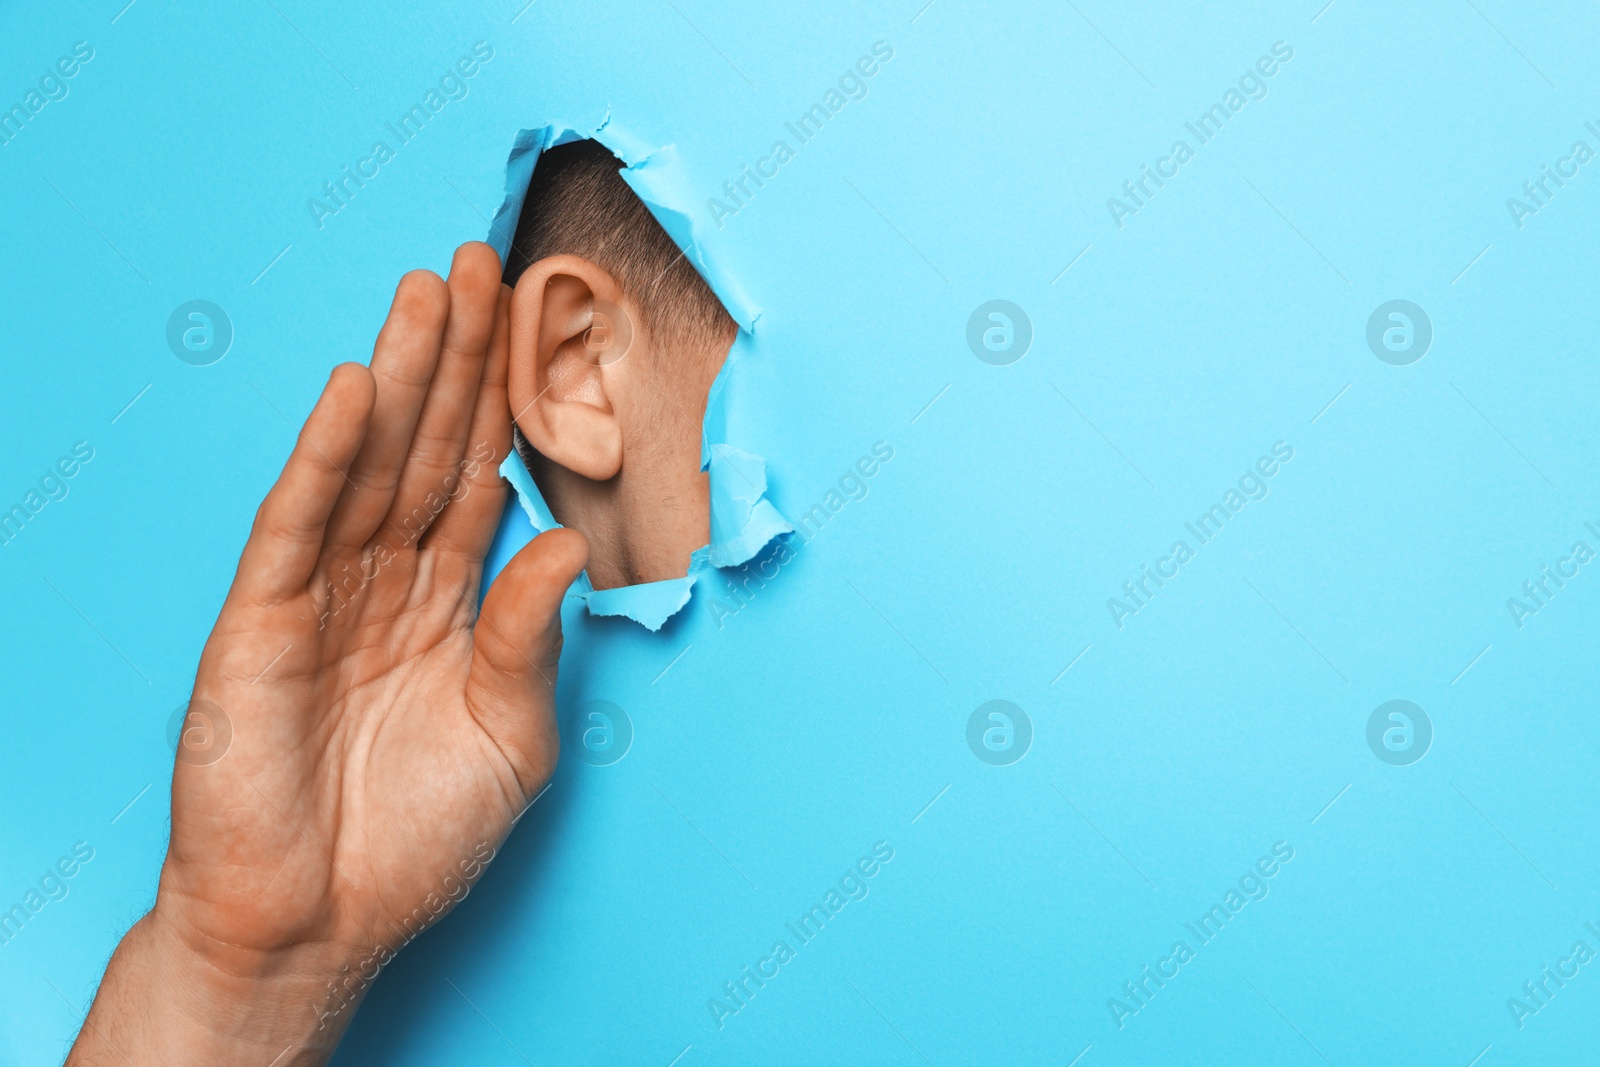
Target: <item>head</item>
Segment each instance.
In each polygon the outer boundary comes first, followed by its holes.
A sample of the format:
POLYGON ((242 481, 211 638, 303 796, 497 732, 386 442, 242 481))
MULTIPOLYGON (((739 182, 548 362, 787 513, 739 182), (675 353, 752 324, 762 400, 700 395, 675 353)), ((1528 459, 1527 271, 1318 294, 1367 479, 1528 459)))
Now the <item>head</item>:
POLYGON ((620 174, 621 163, 596 141, 582 141, 549 149, 539 159, 520 215, 504 276, 512 287, 508 391, 520 452, 558 521, 586 533, 591 545, 589 574, 598 588, 666 579, 686 574, 690 554, 710 539, 707 477, 699 469, 702 424, 707 396, 738 329, 713 292, 620 174))

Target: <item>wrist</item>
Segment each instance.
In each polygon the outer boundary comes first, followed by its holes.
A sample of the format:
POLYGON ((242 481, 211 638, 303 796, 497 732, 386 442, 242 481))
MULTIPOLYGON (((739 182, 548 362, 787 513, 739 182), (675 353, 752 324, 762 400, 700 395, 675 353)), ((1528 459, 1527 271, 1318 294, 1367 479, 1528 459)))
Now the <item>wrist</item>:
POLYGON ((268 952, 217 943, 198 934, 178 910, 159 903, 133 926, 116 949, 68 1067, 123 1061, 130 1054, 139 1062, 159 1062, 171 1067, 272 1063, 276 1067, 326 1063, 369 982, 340 984, 350 970, 351 953, 337 945, 305 944, 268 952), (98 1057, 93 1054, 102 1043, 106 1053, 98 1057))

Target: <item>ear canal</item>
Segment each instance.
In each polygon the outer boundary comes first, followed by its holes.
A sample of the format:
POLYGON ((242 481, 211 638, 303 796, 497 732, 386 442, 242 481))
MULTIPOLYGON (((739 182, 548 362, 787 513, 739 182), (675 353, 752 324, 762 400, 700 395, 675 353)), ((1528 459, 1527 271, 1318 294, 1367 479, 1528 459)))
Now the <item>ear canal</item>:
POLYGON ((591 300, 589 324, 583 335, 583 344, 595 364, 602 367, 616 363, 627 355, 633 344, 634 334, 631 318, 622 306, 597 296, 591 300))

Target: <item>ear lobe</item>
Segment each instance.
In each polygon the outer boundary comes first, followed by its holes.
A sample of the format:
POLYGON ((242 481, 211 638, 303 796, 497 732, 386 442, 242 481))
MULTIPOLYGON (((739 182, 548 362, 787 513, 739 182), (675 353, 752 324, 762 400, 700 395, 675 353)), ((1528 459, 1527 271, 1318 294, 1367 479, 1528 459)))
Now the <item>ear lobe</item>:
POLYGON ((607 271, 582 257, 563 255, 545 258, 529 267, 516 284, 511 301, 508 394, 515 422, 530 444, 544 457, 594 482, 610 480, 621 470, 623 454, 622 422, 618 412, 620 370, 616 365, 620 327, 620 289, 607 271))

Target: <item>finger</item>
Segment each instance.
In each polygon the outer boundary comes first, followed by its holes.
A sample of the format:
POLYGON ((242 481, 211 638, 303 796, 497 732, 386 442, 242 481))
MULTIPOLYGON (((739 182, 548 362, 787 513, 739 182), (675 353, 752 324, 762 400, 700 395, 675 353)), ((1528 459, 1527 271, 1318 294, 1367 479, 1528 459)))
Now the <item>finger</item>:
POLYGON ((461 556, 474 567, 480 565, 493 540, 504 504, 505 484, 499 474, 499 465, 511 449, 511 423, 507 390, 509 350, 509 311, 512 288, 501 284, 493 332, 468 436, 460 494, 450 501, 427 534, 424 544, 428 549, 461 556))
POLYGON ((333 546, 358 547, 366 544, 388 513, 437 362, 449 307, 449 292, 444 281, 429 271, 408 272, 398 285, 390 313, 376 341, 370 368, 376 384, 376 397, 369 433, 349 472, 350 484, 334 509, 326 540, 333 546))
POLYGON ((456 250, 447 284, 449 291, 449 311, 437 367, 421 411, 387 519, 389 525, 402 531, 410 544, 416 543, 450 500, 461 492, 462 465, 500 297, 501 265, 497 253, 484 242, 470 242, 456 250))
POLYGON ((242 553, 234 587, 254 599, 277 600, 304 588, 321 553, 327 521, 347 484, 347 472, 364 440, 374 405, 375 385, 371 373, 361 364, 347 363, 335 368, 322 394, 303 427, 283 471, 258 511, 252 532, 242 553))
POLYGON ((553 712, 554 685, 561 644, 560 606, 565 593, 587 562, 588 546, 582 533, 563 528, 544 532, 519 551, 491 586, 474 632, 474 656, 467 687, 467 703, 480 725, 510 761, 527 795, 531 797, 553 769, 559 743, 553 712))

